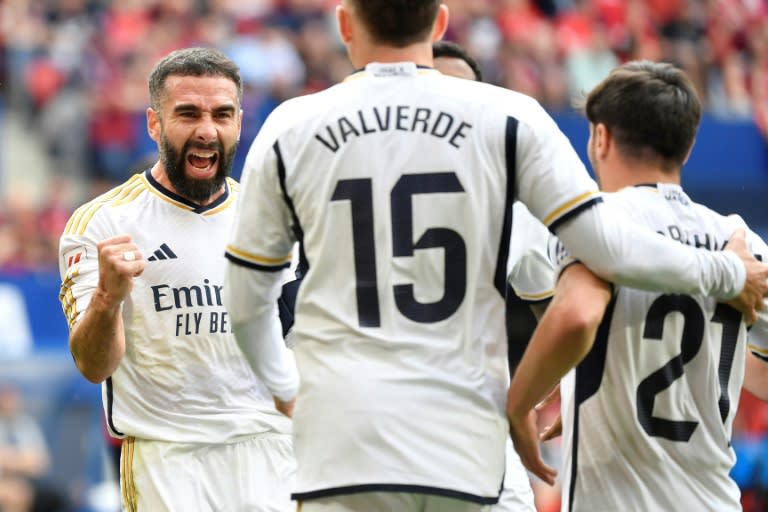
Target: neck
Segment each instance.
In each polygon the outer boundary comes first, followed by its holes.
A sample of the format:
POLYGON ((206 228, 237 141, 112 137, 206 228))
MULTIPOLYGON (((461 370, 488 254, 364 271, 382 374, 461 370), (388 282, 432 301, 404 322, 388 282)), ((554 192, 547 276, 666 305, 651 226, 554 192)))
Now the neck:
POLYGON ((399 62, 413 62, 418 65, 433 67, 432 47, 430 42, 419 42, 402 48, 389 46, 378 44, 371 44, 365 45, 357 51, 351 57, 354 66, 359 69, 364 67, 368 64, 374 62, 388 63, 399 62))
POLYGON ((664 183, 680 185, 681 182, 679 169, 666 171, 658 167, 651 165, 634 164, 636 165, 623 164, 614 166, 607 172, 603 172, 600 177, 601 185, 601 189, 606 192, 614 192, 626 187, 647 184, 664 183))

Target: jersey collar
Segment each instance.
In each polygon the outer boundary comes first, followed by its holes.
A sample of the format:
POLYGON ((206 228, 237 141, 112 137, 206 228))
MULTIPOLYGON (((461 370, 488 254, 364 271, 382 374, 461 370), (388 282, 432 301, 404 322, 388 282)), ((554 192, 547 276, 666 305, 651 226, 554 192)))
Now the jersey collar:
POLYGON ((388 77, 415 76, 424 72, 431 72, 438 73, 438 71, 431 67, 422 65, 418 65, 412 62, 405 62, 383 63, 373 62, 368 64, 363 68, 357 69, 351 74, 345 78, 344 82, 364 77, 372 77, 379 78, 388 77))
POLYGON ((203 214, 218 207, 227 201, 231 193, 228 181, 226 179, 224 185, 225 189, 223 194, 213 202, 204 206, 199 205, 169 190, 161 184, 151 175, 151 168, 146 170, 144 174, 145 178, 151 187, 162 196, 171 202, 182 208, 190 210, 194 213, 203 214))

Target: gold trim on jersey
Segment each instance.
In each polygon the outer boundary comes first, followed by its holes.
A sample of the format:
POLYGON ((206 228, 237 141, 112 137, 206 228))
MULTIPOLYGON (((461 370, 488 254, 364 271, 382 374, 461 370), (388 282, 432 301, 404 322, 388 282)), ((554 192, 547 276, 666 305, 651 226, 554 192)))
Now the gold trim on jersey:
POLYGON ((758 347, 754 345, 748 343, 748 347, 750 351, 755 352, 761 355, 761 356, 765 356, 768 357, 768 349, 758 347))
POLYGON ((540 301, 552 297, 554 294, 554 290, 551 290, 544 292, 532 294, 527 294, 518 292, 515 290, 519 297, 524 300, 531 301, 540 301))
POLYGON ((138 494, 136 490, 133 469, 133 462, 135 446, 135 437, 127 437, 122 440, 121 455, 121 473, 120 478, 121 488, 121 492, 125 509, 129 512, 138 512, 138 494))
POLYGON ((142 179, 150 192, 154 194, 165 201, 185 210, 190 211, 194 211, 195 208, 189 205, 182 202, 177 201, 165 194, 152 185, 143 174, 142 179))
MULTIPOLYGON (((226 200, 220 205, 212 209, 202 213, 203 216, 211 216, 227 209, 232 204, 235 199, 233 192, 239 192, 239 184, 234 180, 230 178, 227 178, 229 193, 226 200)), ((144 175, 141 175, 149 191, 165 201, 178 207, 191 212, 195 211, 197 208, 185 203, 175 200, 153 186, 144 175)))
POLYGON ((236 257, 250 262, 266 266, 277 266, 289 263, 292 259, 292 253, 284 257, 278 258, 271 258, 257 255, 243 251, 234 247, 235 246, 228 245, 225 251, 236 257))
POLYGON ((551 224, 565 213, 592 198, 599 195, 599 191, 588 191, 568 201, 554 210, 543 219, 543 224, 547 226, 551 224))
POLYGON ((240 191, 240 187, 238 183, 233 179, 227 177, 227 183, 229 191, 227 199, 220 205, 210 210, 203 213, 204 216, 211 216, 221 212, 225 210, 232 205, 240 191))
POLYGON ((78 313, 74 296, 72 292, 72 287, 74 284, 74 280, 79 274, 79 268, 73 267, 68 273, 60 288, 59 300, 70 329, 72 328, 77 317, 78 313))
POLYGON ((140 194, 143 189, 143 185, 140 175, 135 175, 121 185, 85 204, 76 210, 68 222, 65 228, 64 234, 69 235, 82 235, 84 234, 88 224, 98 210, 103 206, 110 203, 117 205, 133 201, 140 194))

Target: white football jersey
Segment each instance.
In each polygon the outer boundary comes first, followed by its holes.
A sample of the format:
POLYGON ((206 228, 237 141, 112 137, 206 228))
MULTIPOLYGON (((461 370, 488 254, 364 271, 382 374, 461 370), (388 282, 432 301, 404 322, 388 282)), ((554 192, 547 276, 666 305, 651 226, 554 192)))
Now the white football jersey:
POLYGON ((222 287, 225 267, 224 250, 235 212, 239 186, 234 180, 227 179, 227 193, 208 207, 199 207, 164 188, 147 171, 131 178, 124 184, 80 207, 72 216, 60 241, 61 302, 70 327, 84 314, 98 283, 98 242, 122 234, 129 234, 147 260, 145 271, 134 279, 133 290, 121 308, 125 328, 126 352, 117 370, 102 385, 103 404, 110 433, 115 437, 132 436, 139 438, 178 442, 222 443, 263 432, 290 432, 290 421, 275 410, 271 396, 256 378, 236 343, 227 312, 222 304, 222 287))
POLYGON ((549 230, 537 219, 530 212, 522 203, 516 202, 513 207, 513 217, 508 276, 508 281, 517 295, 524 301, 530 303, 536 303, 548 300, 552 297, 556 283, 555 269, 548 253, 550 234, 549 230))
MULTIPOLYGON (((617 286, 590 353, 561 384, 563 425, 562 511, 653 511, 672 510, 741 511, 739 488, 728 475, 736 459, 729 443, 744 375, 747 331, 739 312, 710 298, 653 293, 617 286)), ((606 207, 681 243, 721 251, 741 219, 723 216, 692 201, 678 185, 662 184, 630 187, 606 196, 606 207)), ((748 335, 754 351, 764 351, 768 345, 768 319, 764 313, 748 335)), ((552 251, 560 270, 574 260, 555 238, 552 251)), ((750 248, 761 258, 765 258, 768 248, 754 233, 749 233, 750 248)))
POLYGON ((298 464, 296 499, 383 489, 441 494, 481 503, 495 503, 501 487, 508 425, 505 413, 507 375, 504 303, 513 202, 516 196, 551 228, 599 199, 597 188, 563 134, 534 99, 486 84, 449 77, 411 63, 372 64, 329 90, 284 102, 268 119, 247 156, 239 215, 227 254, 234 263, 265 271, 287 267, 294 241, 300 240, 310 267, 298 292, 293 337, 301 381, 294 419, 294 438, 298 464))

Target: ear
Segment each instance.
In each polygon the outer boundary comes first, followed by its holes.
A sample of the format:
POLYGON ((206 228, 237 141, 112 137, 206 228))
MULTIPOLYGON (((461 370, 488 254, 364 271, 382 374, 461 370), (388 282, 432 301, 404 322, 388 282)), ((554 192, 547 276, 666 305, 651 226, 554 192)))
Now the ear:
POLYGON ((160 117, 156 111, 150 107, 146 109, 147 123, 147 130, 152 140, 159 144, 161 139, 162 128, 160 121, 160 117))
POLYGON ((594 126, 594 131, 593 135, 594 139, 594 148, 595 156, 599 159, 605 158, 612 147, 613 143, 612 137, 606 126, 602 123, 599 123, 594 126))
POLYGON ((344 44, 348 44, 352 40, 353 34, 351 14, 345 6, 340 3, 336 8, 336 15, 339 34, 341 39, 344 44))
POLYGON ((449 19, 449 10, 446 4, 441 4, 433 27, 432 40, 434 42, 442 39, 448 27, 449 19))

